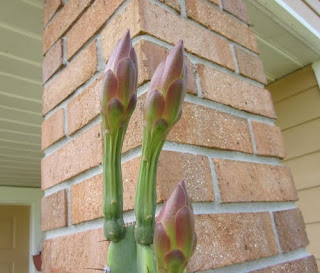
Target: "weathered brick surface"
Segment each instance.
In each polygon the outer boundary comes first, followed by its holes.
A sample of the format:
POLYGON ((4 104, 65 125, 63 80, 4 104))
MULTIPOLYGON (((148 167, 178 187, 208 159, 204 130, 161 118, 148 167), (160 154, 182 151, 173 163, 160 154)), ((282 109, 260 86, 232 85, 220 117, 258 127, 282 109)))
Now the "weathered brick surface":
POLYGON ((255 202, 284 201, 293 201, 297 200, 297 195, 293 180, 289 168, 282 166, 274 166, 270 165, 236 161, 219 159, 214 159, 214 164, 218 179, 221 198, 222 202, 250 202, 257 201, 255 202))
POLYGON ((187 51, 219 64, 228 68, 234 71, 234 64, 229 45, 226 41, 203 29, 191 22, 166 10, 147 0, 133 0, 125 9, 110 22, 102 32, 103 50, 104 59, 108 59, 116 43, 128 27, 131 31, 132 37, 142 32, 154 36, 171 44, 177 43, 179 39, 183 37, 185 47, 187 51))
POLYGON ((288 210, 284 211, 274 212, 274 217, 278 234, 281 247, 284 253, 288 252, 304 247, 306 247, 309 243, 305 229, 305 225, 304 222, 303 217, 299 209, 288 210))
POLYGON ((193 0, 186 0, 187 13, 188 17, 189 17, 203 25, 209 29, 214 31, 239 44, 251 50, 251 51, 258 52, 258 50, 255 36, 249 27, 245 25, 226 13, 222 12, 209 3, 205 1, 193 0))
POLYGON ((85 171, 100 164, 102 160, 102 147, 101 124, 98 124, 83 133, 73 140, 64 145, 64 146, 50 155, 42 159, 41 163, 42 185, 42 189, 46 189, 51 187, 80 173, 85 171))
POLYGON ((67 226, 67 219, 68 215, 67 208, 67 195, 65 190, 62 190, 43 198, 41 202, 41 209, 42 227, 42 231, 45 231, 58 228, 67 226))
POLYGON ((240 74, 252 79, 256 80, 264 84, 268 83, 267 82, 266 76, 265 76, 263 64, 260 58, 247 52, 240 48, 236 47, 235 48, 236 57, 237 59, 239 68, 239 72, 240 74))
MULTIPOLYGON (((169 50, 163 47, 151 42, 144 40, 142 40, 134 46, 136 51, 138 62, 138 68, 139 72, 138 77, 138 85, 140 85, 151 79, 157 67, 165 58, 169 54, 169 50)), ((189 59, 185 56, 185 62, 187 67, 188 73, 188 77, 187 86, 188 92, 192 94, 196 94, 196 87, 195 72, 189 59)))
POLYGON ((193 145, 230 150, 241 151, 247 153, 252 153, 253 150, 248 125, 246 119, 238 117, 202 106, 189 103, 184 103, 182 118, 171 131, 168 136, 168 140, 180 143, 184 143, 193 145))
MULTIPOLYGON (((157 180, 157 197, 158 202, 163 202, 167 200, 177 183, 183 179, 185 180, 188 192, 192 200, 196 202, 214 201, 214 197, 211 173, 208 158, 203 156, 191 154, 168 151, 162 151, 159 161, 157 180)), ((73 186, 71 190, 71 207, 72 223, 77 223, 102 217, 102 175, 98 175, 73 186)), ((122 164, 123 176, 123 185, 124 191, 123 195, 124 205, 124 210, 132 210, 134 206, 134 200, 140 162, 140 157, 139 157, 122 164)))
POLYGON ((196 215, 196 232, 198 236, 198 241, 196 250, 190 262, 189 267, 190 272, 206 270, 253 260, 276 255, 278 252, 274 237, 269 213, 223 213, 225 214, 202 215, 196 215))
POLYGON ((87 124, 95 118, 100 112, 100 96, 102 81, 103 76, 101 76, 93 82, 77 96, 67 105, 68 117, 68 132, 70 136, 72 134, 87 124))
POLYGON ((219 5, 219 0, 209 0, 210 2, 216 5, 219 5))
POLYGON ((45 1, 43 9, 43 27, 45 27, 46 26, 48 22, 56 12, 63 4, 63 1, 61 0, 47 0, 49 1, 45 1))
POLYGON ((92 4, 84 14, 80 18, 70 30, 66 35, 66 43, 67 59, 71 58, 79 48, 95 34, 98 30, 110 17, 120 5, 124 0, 115 0, 111 1, 99 0, 95 0, 92 4))
POLYGON ((171 7, 177 11, 180 12, 181 10, 181 6, 178 0, 159 0, 163 3, 171 7))
POLYGON ((266 124, 258 122, 252 121, 252 126, 258 154, 261 155, 271 156, 275 156, 280 158, 284 158, 286 156, 284 143, 283 138, 281 131, 279 127, 266 124))
POLYGON ((80 86, 88 80, 97 70, 97 60, 96 47, 95 42, 93 42, 83 51, 63 70, 57 76, 49 85, 44 88, 43 95, 43 101, 42 110, 43 114, 45 114, 61 102, 76 90, 80 86))
POLYGON ((79 16, 84 10, 93 0, 69 0, 66 4, 55 17, 52 21, 44 31, 43 36, 42 49, 44 55, 52 45, 66 32, 68 28, 79 16))
POLYGON ((285 263, 280 264, 272 266, 262 269, 254 271, 248 272, 251 273, 289 273, 287 272, 294 273, 319 273, 316 262, 314 256, 307 256, 307 257, 300 259, 299 259, 285 263))
POLYGON ((246 6, 243 0, 222 0, 222 5, 224 10, 237 17, 246 23, 249 24, 250 22, 246 6))
POLYGON ((62 41, 60 38, 46 54, 43 59, 42 70, 42 80, 44 84, 60 67, 61 67, 63 63, 62 41))
POLYGON ((47 148, 51 145, 65 136, 64 129, 64 111, 65 110, 61 109, 55 113, 51 116, 42 122, 42 131, 41 146, 42 150, 46 149, 47 148))
MULTIPOLYGON (((202 106, 185 102, 183 108, 182 117, 169 134, 167 140, 182 143, 212 148, 240 151, 247 153, 253 153, 253 149, 247 120, 225 113, 202 106)), ((128 131, 124 141, 124 145, 123 152, 141 145, 143 117, 142 114, 143 100, 139 99, 136 110, 133 114, 128 127, 128 131)))
POLYGON ((268 90, 257 87, 257 86, 226 73, 208 67, 204 65, 197 65, 196 68, 199 74, 202 94, 204 98, 228 105, 241 110, 274 118, 276 117, 271 95, 268 90))
POLYGON ((102 228, 74 234, 44 241, 42 251, 42 272, 47 273, 69 273, 84 272, 93 273, 98 272, 94 269, 86 269, 89 268, 97 268, 102 270, 107 263, 106 259, 107 255, 108 242, 105 240, 102 228))

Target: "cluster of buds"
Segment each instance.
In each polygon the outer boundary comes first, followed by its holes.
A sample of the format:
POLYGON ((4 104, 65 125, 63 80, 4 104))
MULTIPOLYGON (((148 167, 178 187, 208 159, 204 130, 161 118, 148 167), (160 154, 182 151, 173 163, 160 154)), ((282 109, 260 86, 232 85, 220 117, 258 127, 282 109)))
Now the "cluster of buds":
POLYGON ((196 237, 193 211, 191 203, 186 190, 184 181, 181 181, 162 208, 159 215, 156 220, 156 225, 154 235, 154 251, 156 258, 158 270, 160 272, 173 273, 182 273, 194 251, 196 246, 196 237))
POLYGON ((101 99, 101 111, 103 124, 104 138, 104 160, 103 164, 104 170, 104 196, 103 211, 105 219, 104 224, 105 237, 109 240, 118 241, 124 237, 125 231, 123 217, 123 190, 121 168, 121 152, 124 138, 130 118, 135 108, 137 99, 136 91, 137 85, 137 75, 138 71, 136 54, 132 44, 129 30, 118 43, 111 56, 106 66, 103 83, 103 87, 101 99))
POLYGON ((170 52, 167 57, 157 68, 152 78, 144 106, 144 126, 142 154, 135 205, 136 220, 135 237, 138 243, 144 245, 152 244, 155 220, 156 196, 156 179, 158 158, 164 143, 168 134, 176 122, 180 119, 182 103, 186 92, 187 74, 187 70, 184 59, 184 49, 183 42, 181 40, 170 52))

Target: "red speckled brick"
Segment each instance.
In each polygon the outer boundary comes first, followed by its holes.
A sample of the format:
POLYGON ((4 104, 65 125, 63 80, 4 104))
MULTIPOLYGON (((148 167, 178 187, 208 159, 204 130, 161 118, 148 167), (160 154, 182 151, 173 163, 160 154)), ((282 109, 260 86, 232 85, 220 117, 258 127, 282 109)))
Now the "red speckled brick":
POLYGON ((97 61, 96 46, 94 41, 89 46, 76 57, 68 66, 64 68, 50 84, 44 88, 43 95, 43 101, 42 110, 43 114, 45 114, 65 99, 71 94, 80 86, 88 80, 97 70, 97 61))
MULTIPOLYGON (((208 157, 191 154, 168 151, 162 151, 159 161, 157 180, 157 188, 158 202, 163 202, 168 199, 178 182, 184 178, 189 195, 193 200, 198 202, 213 201, 214 197, 212 180, 208 157)), ((73 186, 71 190, 71 212, 73 224, 102 217, 102 192, 103 188, 102 181, 102 175, 98 175, 73 186)), ((132 210, 134 206, 134 201, 137 181, 140 163, 140 157, 139 157, 122 164, 123 178, 123 185, 124 191, 123 195, 124 205, 124 210, 132 210)))
POLYGON ((101 76, 92 83, 77 96, 67 105, 68 117, 68 131, 69 135, 71 135, 81 128, 87 124, 100 114, 100 95, 102 84, 102 80, 103 76, 101 76))
POLYGON ((238 109, 273 118, 276 118, 276 114, 274 108, 271 95, 268 90, 260 88, 255 85, 231 75, 203 65, 197 65, 197 70, 199 74, 202 93, 204 98, 228 105, 238 109))
POLYGON ((63 1, 61 0, 49 0, 45 1, 43 9, 43 27, 45 27, 46 26, 48 22, 60 7, 62 7, 63 3, 63 1))
POLYGON ((102 160, 102 147, 101 124, 98 124, 88 130, 66 144, 61 148, 41 160, 41 170, 42 178, 41 176, 42 189, 46 189, 51 187, 76 175, 100 164, 102 160))
POLYGON ((245 4, 244 1, 240 0, 222 0, 222 5, 224 10, 232 14, 240 19, 246 23, 249 24, 250 22, 247 9, 245 4))
POLYGON ((62 65, 63 63, 62 40, 60 38, 46 54, 43 59, 42 70, 42 80, 44 84, 62 65))
POLYGON ((240 48, 236 47, 235 48, 236 58, 237 58, 239 69, 240 74, 247 77, 260 82, 264 84, 268 83, 267 82, 266 76, 265 76, 263 64, 259 56, 251 54, 240 48))
POLYGON ((245 47, 254 52, 258 52, 258 49, 255 36, 249 27, 245 25, 226 13, 222 12, 209 3, 205 1, 193 0, 186 0, 187 15, 192 19, 198 22, 206 27, 211 30, 216 32, 237 43, 245 47))
POLYGON ((198 239, 197 247, 188 267, 191 272, 207 270, 254 260, 265 257, 273 256, 279 253, 276 244, 272 227, 270 213, 222 213, 224 214, 202 215, 197 215, 195 220, 198 239))
POLYGON ((79 272, 94 273, 98 272, 94 269, 86 269, 91 268, 103 269, 107 263, 106 259, 107 255, 108 242, 105 240, 102 229, 91 230, 83 232, 61 237, 56 238, 44 241, 42 249, 42 268, 41 272, 46 273, 74 273, 79 272))
POLYGON ((67 219, 68 215, 67 208, 67 194, 65 190, 62 190, 43 198, 41 204, 42 231, 45 231, 58 228, 67 226, 67 219))
POLYGON ((115 0, 111 1, 99 0, 95 0, 92 4, 88 9, 72 27, 66 35, 66 43, 67 59, 71 58, 79 48, 95 34, 99 29, 110 17, 120 5, 125 0, 115 0))
POLYGON ((48 118, 42 122, 42 129, 41 146, 42 150, 46 149, 47 148, 65 136, 64 129, 64 110, 60 109, 48 118))
POLYGON ((224 40, 205 30, 191 22, 166 10, 159 6, 147 0, 132 0, 129 5, 108 24, 102 32, 103 55, 107 61, 116 43, 123 34, 126 29, 129 28, 133 37, 142 32, 163 40, 171 44, 176 44, 180 38, 183 38, 186 50, 194 54, 219 64, 228 68, 234 71, 234 64, 229 44, 224 40))
POLYGON ((258 155, 273 156, 283 158, 286 156, 284 142, 281 130, 279 127, 258 122, 252 121, 252 126, 256 144, 258 155))
POLYGON ((222 202, 260 202, 293 201, 297 200, 297 195, 293 180, 290 171, 287 167, 236 161, 219 159, 214 159, 215 168, 217 175, 222 202))
POLYGON ((314 256, 307 256, 307 257, 300 259, 299 259, 285 263, 283 263, 262 269, 249 272, 250 273, 289 273, 287 272, 294 273, 319 273, 316 262, 314 256))
POLYGON ((43 33, 42 49, 44 55, 48 50, 67 30, 70 26, 81 14, 89 5, 93 0, 69 0, 51 22, 45 29, 43 33))
POLYGON ((305 225, 304 222, 303 217, 299 209, 292 209, 290 210, 274 212, 274 217, 281 247, 284 253, 288 252, 304 247, 306 247, 309 243, 305 229, 305 225))

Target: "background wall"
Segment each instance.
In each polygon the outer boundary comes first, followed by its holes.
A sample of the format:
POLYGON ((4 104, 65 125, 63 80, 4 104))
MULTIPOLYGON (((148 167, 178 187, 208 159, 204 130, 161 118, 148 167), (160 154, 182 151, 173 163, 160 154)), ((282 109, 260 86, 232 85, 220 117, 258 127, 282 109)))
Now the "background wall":
POLYGON ((320 146, 319 142, 320 132, 320 92, 318 84, 311 66, 308 66, 293 73, 269 85, 268 88, 271 91, 278 117, 277 123, 281 129, 284 136, 287 154, 283 162, 287 166, 291 168, 298 194, 299 200, 297 204, 301 210, 305 220, 307 233, 310 241, 309 251, 315 255, 319 266, 320 258, 320 216, 319 212, 316 208, 320 207, 320 171, 319 167, 320 157, 320 146))
POLYGON ((280 129, 274 125, 275 113, 270 94, 264 87, 266 81, 255 38, 248 25, 249 21, 243 1, 223 0, 151 1, 145 0, 91 1, 87 0, 47 1, 44 8, 43 63, 44 78, 43 105, 43 138, 42 146, 46 155, 42 162, 42 188, 45 194, 42 204, 42 227, 46 234, 43 250, 43 272, 82 272, 86 268, 103 268, 106 263, 107 242, 103 239, 101 214, 102 198, 102 151, 101 120, 99 116, 99 93, 104 65, 117 41, 128 27, 131 31, 139 62, 139 102, 130 124, 123 151, 124 202, 126 222, 134 221, 133 204, 139 162, 142 126, 142 105, 152 74, 162 58, 179 39, 183 39, 186 47, 189 75, 188 90, 182 118, 169 136, 161 157, 158 179, 158 201, 163 202, 180 179, 185 179, 189 193, 194 201, 198 245, 189 267, 189 271, 220 272, 317 272, 315 260, 304 248, 308 243, 301 215, 293 203, 297 198, 290 171, 279 162, 285 155, 280 129))

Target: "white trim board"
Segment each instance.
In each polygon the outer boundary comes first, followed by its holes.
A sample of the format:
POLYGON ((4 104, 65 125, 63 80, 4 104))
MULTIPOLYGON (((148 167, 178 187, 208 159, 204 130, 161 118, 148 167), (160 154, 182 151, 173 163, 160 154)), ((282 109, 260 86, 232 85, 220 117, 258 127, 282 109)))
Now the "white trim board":
POLYGON ((12 187, 0 186, 0 204, 25 205, 30 206, 30 227, 29 250, 29 273, 38 273, 33 264, 32 255, 38 254, 40 249, 41 237, 42 234, 41 229, 41 199, 43 194, 40 188, 28 188, 12 187))
POLYGON ((320 52, 320 33, 293 9, 283 0, 247 0, 258 8, 268 12, 272 17, 276 21, 283 27, 285 28, 292 34, 305 43, 316 52, 320 52))

